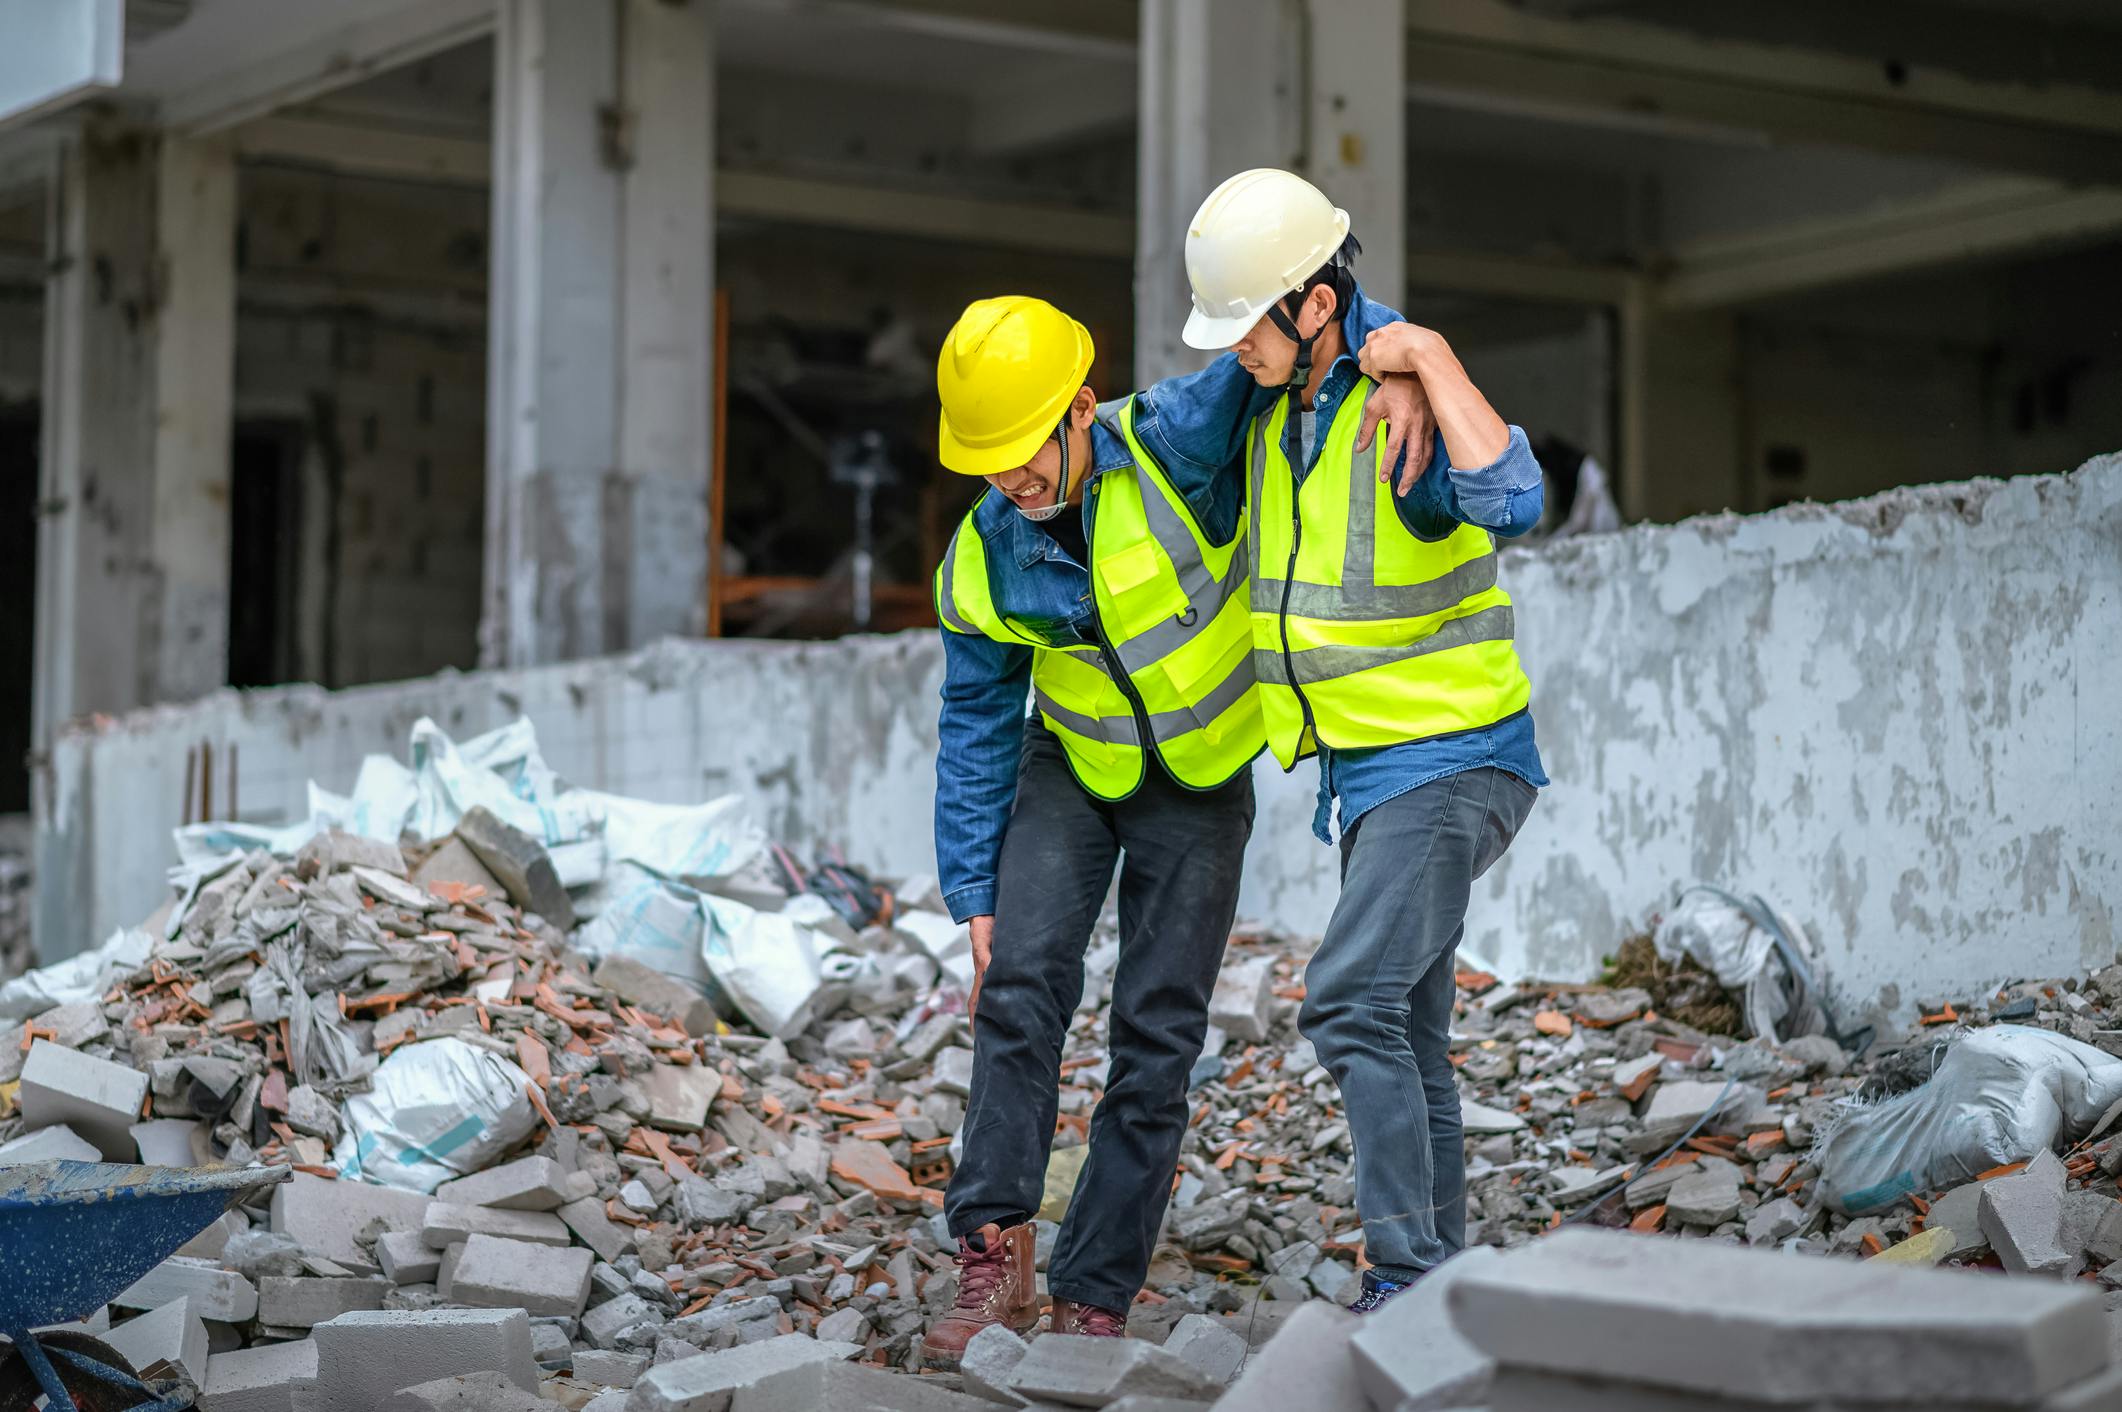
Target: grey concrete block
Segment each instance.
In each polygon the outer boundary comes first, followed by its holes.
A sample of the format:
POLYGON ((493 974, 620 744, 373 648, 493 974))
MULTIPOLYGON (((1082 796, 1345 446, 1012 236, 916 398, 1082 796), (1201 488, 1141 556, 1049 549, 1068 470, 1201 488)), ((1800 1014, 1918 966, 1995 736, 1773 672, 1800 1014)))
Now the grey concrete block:
POLYGON ((375 1255, 385 1277, 398 1285, 433 1283, 438 1279, 442 1253, 426 1244, 421 1233, 416 1231, 391 1231, 379 1237, 374 1246, 375 1255))
POLYGON ((1185 1315, 1174 1324, 1162 1346, 1219 1385, 1227 1385, 1235 1380, 1250 1350, 1244 1337, 1218 1318, 1198 1313, 1185 1315))
POLYGON ((454 832, 503 886, 512 902, 543 917, 563 933, 573 928, 575 920, 571 901, 544 846, 531 836, 511 826, 481 805, 465 813, 454 832))
POLYGON ((402 878, 406 876, 407 870, 403 854, 395 844, 335 829, 314 835, 296 854, 293 870, 297 878, 306 881, 338 871, 359 867, 369 868, 402 878))
POLYGON ((636 1294, 626 1291, 587 1310, 580 1319, 581 1335, 597 1349, 606 1350, 622 1347, 626 1332, 644 1325, 662 1325, 666 1320, 665 1311, 636 1294))
POLYGON ((631 1388, 651 1362, 647 1355, 597 1349, 576 1352, 572 1367, 572 1376, 576 1381, 617 1388, 631 1388))
POLYGON ((1028 1399, 1096 1409, 1122 1396, 1140 1394, 1207 1401, 1221 1392, 1221 1385, 1171 1352, 1142 1340, 1048 1333, 1035 1341, 1009 1378, 1009 1389, 1028 1399))
POLYGON ((380 1309, 384 1293, 392 1287, 380 1278, 367 1276, 339 1278, 265 1276, 258 1281, 258 1321, 275 1328, 308 1329, 352 1311, 380 1309))
POLYGON ((248 1321, 258 1312, 258 1294, 251 1282, 239 1273, 222 1269, 212 1260, 172 1257, 148 1272, 141 1279, 111 1298, 110 1303, 122 1309, 155 1309, 180 1298, 191 1298, 193 1313, 203 1319, 232 1323, 248 1321))
POLYGON ((1188 1400, 1140 1395, 1130 1395, 1108 1405, 1104 1412, 1209 1412, 1212 1404, 1188 1400))
POLYGON ((535 1245, 569 1245, 575 1242, 564 1221, 549 1211, 506 1211, 490 1206, 468 1206, 456 1201, 439 1201, 431 1203, 420 1223, 420 1238, 439 1251, 478 1235, 497 1236, 504 1240, 528 1241, 535 1245))
POLYGON ((811 1364, 846 1361, 860 1351, 855 1344, 822 1342, 791 1333, 721 1352, 708 1353, 655 1366, 638 1380, 627 1398, 627 1412, 729 1412, 738 1391, 756 1386, 768 1378, 811 1364))
POLYGON ((32 1131, 0 1144, 0 1167, 58 1160, 71 1160, 97 1162, 105 1160, 99 1149, 63 1124, 56 1124, 32 1131))
POLYGON ((554 1412, 556 1405, 518 1387, 499 1374, 473 1373, 438 1379, 410 1386, 386 1396, 375 1405, 374 1412, 554 1412))
POLYGON ((1235 1385, 1215 1404, 1218 1412, 1292 1412, 1299 1408, 1321 1412, 1367 1412, 1371 1405, 1362 1388, 1348 1344, 1361 1327, 1359 1317, 1325 1302, 1309 1301, 1300 1305, 1271 1340, 1254 1352, 1235 1385))
POLYGON ((614 1261, 633 1247, 633 1229, 612 1221, 606 1212, 603 1200, 593 1195, 562 1204, 555 1212, 576 1238, 596 1252, 598 1257, 606 1262, 614 1261))
POLYGON ((200 1398, 201 1412, 294 1412, 296 1384, 314 1379, 316 1371, 316 1346, 313 1338, 216 1353, 208 1358, 200 1398))
POLYGON ((1960 1258, 1987 1248, 1987 1238, 1982 1232, 1979 1219, 1979 1211, 1984 1183, 1968 1182, 1947 1192, 1932 1203, 1925 1220, 1926 1228, 1950 1228, 1954 1233, 1954 1243, 1946 1258, 1960 1258))
POLYGON ((25 1125, 33 1130, 61 1123, 98 1149, 104 1161, 132 1162, 137 1148, 130 1129, 139 1119, 150 1080, 148 1073, 62 1047, 40 1037, 34 1041, 20 1073, 19 1102, 25 1125))
POLYGON ((934 1379, 837 1362, 818 1362, 767 1377, 734 1393, 730 1412, 993 1412, 993 1404, 944 1387, 934 1379))
POLYGON ((152 1379, 180 1371, 196 1385, 205 1378, 209 1349, 207 1331, 184 1298, 179 1298, 139 1317, 111 1327, 101 1338, 143 1377, 152 1379))
POLYGON ((400 1388, 464 1374, 495 1374, 522 1391, 536 1392, 541 1376, 532 1355, 530 1319, 522 1310, 440 1309, 423 1311, 374 1310, 348 1313, 316 1327, 312 1335, 317 1345, 317 1382, 309 1412, 367 1412, 400 1388))
POLYGON ((861 1344, 866 1341, 872 1326, 870 1316, 859 1309, 850 1307, 840 1309, 818 1321, 813 1331, 815 1337, 826 1340, 851 1342, 861 1344))
POLYGON ((1838 1398, 1854 1401, 1941 1402, 2039 1398, 2101 1369, 2107 1360, 2102 1302, 2088 1291, 2060 1283, 2024 1282, 2003 1295, 1993 1279, 1969 1272, 1786 1256, 1708 1241, 1654 1240, 1613 1232, 1567 1229, 1522 1247, 1456 1280, 1446 1296, 1454 1321, 1468 1340, 1500 1364, 1713 1393, 1736 1387, 1779 1403, 1838 1398))
POLYGON ((170 1118, 136 1122, 129 1128, 140 1163, 148 1165, 177 1166, 194 1166, 211 1159, 202 1142, 210 1126, 201 1120, 170 1118))
POLYGON ((1272 964, 1269 958, 1261 957, 1223 968, 1214 987, 1209 1008, 1209 1022, 1240 1043, 1257 1043, 1268 1039, 1273 1013, 1272 964))
POLYGON ((333 1181, 297 1171, 290 1180, 274 1188, 270 1208, 270 1228, 274 1233, 292 1236, 310 1253, 321 1255, 357 1273, 378 1273, 380 1268, 370 1254, 355 1243, 355 1235, 377 1219, 393 1230, 418 1230, 431 1200, 422 1194, 354 1181, 333 1181))
POLYGON ((685 1132, 701 1131, 705 1126, 710 1105, 721 1091, 721 1074, 704 1064, 677 1065, 653 1064, 638 1078, 650 1102, 649 1124, 660 1129, 685 1132))
POLYGON ((528 1156, 437 1186, 434 1197, 441 1202, 513 1210, 541 1212, 554 1211, 566 1202, 566 1170, 548 1157, 528 1156))
POLYGON ((1501 1255, 1494 1247, 1472 1247, 1435 1268, 1368 1318, 1349 1342, 1358 1377, 1370 1398, 1379 1406, 1417 1412, 1479 1403, 1494 1371, 1494 1361, 1466 1340, 1452 1324, 1447 1307, 1448 1292, 1461 1278, 1492 1267, 1501 1255))
POLYGON ((2055 1153, 2045 1150, 2037 1154, 2021 1172, 1984 1181, 1977 1215, 1982 1234, 2009 1272, 2070 1275, 2082 1267, 2082 1247, 2069 1239, 2065 1231, 2067 1174, 2055 1153))
POLYGON ((465 1242, 464 1250, 451 1275, 449 1298, 460 1303, 493 1308, 521 1308, 534 1314, 581 1315, 587 1299, 594 1254, 586 1248, 548 1246, 475 1233, 465 1242))
POLYGON ((963 1351, 959 1365, 961 1379, 967 1391, 985 1400, 1013 1407, 1023 1406, 1027 1400, 1010 1388, 1011 1377, 1030 1349, 1028 1343, 1011 1329, 998 1324, 982 1330, 969 1341, 963 1351))
POLYGON ((717 1019, 714 1008, 704 995, 689 985, 626 956, 611 954, 599 962, 592 975, 593 981, 630 1004, 674 1022, 695 1038, 712 1033, 717 1019))
POLYGON ((1666 1196, 1667 1220, 1678 1225, 1713 1228, 1735 1218, 1739 1210, 1740 1183, 1736 1172, 1720 1168, 1693 1169, 1673 1185, 1666 1196))

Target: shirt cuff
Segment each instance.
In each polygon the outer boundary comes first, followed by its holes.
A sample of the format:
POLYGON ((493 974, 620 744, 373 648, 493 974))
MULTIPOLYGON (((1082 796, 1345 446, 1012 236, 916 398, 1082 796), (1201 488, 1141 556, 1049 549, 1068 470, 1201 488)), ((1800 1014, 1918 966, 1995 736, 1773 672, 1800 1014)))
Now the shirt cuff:
POLYGON ((1542 485, 1541 469, 1520 426, 1511 425, 1509 443, 1496 459, 1484 466, 1473 468, 1449 467, 1449 474, 1462 514, 1467 521, 1496 531, 1521 532, 1530 525, 1520 525, 1522 497, 1542 485))
POLYGON ((964 923, 977 916, 990 915, 995 911, 995 886, 992 882, 966 885, 945 895, 945 901, 953 922, 964 923))

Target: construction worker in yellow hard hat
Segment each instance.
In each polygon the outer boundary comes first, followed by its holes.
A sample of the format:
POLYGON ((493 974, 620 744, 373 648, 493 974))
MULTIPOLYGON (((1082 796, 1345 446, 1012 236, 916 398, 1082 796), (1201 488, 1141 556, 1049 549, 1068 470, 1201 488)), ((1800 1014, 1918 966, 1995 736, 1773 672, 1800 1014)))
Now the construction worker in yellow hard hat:
MULTIPOLYGON (((1053 1330, 1117 1337, 1149 1265, 1187 1117, 1186 1079, 1204 1044, 1207 1007, 1233 917, 1254 807, 1249 766, 1266 739, 1255 682, 1240 503, 1244 429, 1269 398, 1232 358, 1103 405, 1091 387, 1094 344, 1085 327, 1044 300, 1014 295, 972 303, 938 355, 939 457, 948 469, 989 483, 957 529, 935 581, 946 658, 937 777, 936 848, 946 904, 971 930, 976 965, 974 1075, 946 1212, 962 1273, 956 1306, 923 1339, 923 1362, 951 1368, 974 1333, 994 1323, 1027 1332, 1039 1316, 1030 1220, 1039 1207, 1056 1114, 1061 1047, 1083 988, 1083 957, 1118 865, 1121 951, 1112 986, 1110 1073, 1090 1130, 1089 1155, 1049 1262, 1053 1330)), ((1374 399, 1391 433, 1419 420, 1412 378, 1374 399)))
POLYGON ((1463 1134, 1446 1038, 1454 996, 1454 960, 1473 884, 1503 853, 1545 785, 1508 597, 1498 585, 1494 537, 1524 534, 1541 516, 1542 477, 1521 430, 1502 421, 1437 332, 1400 322, 1354 339, 1346 330, 1370 322, 1351 267, 1357 250, 1347 216, 1311 184, 1288 172, 1255 169, 1230 178, 1205 200, 1188 230, 1185 253, 1195 303, 1183 336, 1195 348, 1232 350, 1261 386, 1282 394, 1255 420, 1247 464, 1255 664, 1269 746, 1286 769, 1316 753, 1321 772, 1314 832, 1331 843, 1329 810, 1339 803, 1342 896, 1308 969, 1300 1026, 1342 1089, 1357 1159, 1357 1200, 1369 1268, 1357 1312, 1374 1309, 1465 1245, 1463 1134), (1402 472, 1356 437, 1383 375, 1418 377, 1438 431, 1424 468, 1412 454, 1402 472))

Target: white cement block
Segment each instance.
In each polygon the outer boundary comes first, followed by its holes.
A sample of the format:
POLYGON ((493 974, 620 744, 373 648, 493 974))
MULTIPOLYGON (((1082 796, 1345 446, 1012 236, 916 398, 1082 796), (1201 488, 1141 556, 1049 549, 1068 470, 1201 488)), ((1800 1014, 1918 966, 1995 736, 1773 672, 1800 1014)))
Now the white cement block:
POLYGON ((551 1212, 508 1210, 436 1200, 427 1208, 421 1227, 423 1241, 438 1251, 476 1235, 562 1247, 570 1245, 572 1238, 565 1222, 551 1212))
POLYGON ((1453 1319, 1468 1340, 1500 1364, 1712 1393, 1738 1387, 1765 1401, 1847 1400, 1940 1403, 2035 1401, 2107 1366, 2105 1317, 2098 1296, 2060 1281, 2018 1280, 2005 1289, 1985 1274, 1867 1262, 1798 1258, 1706 1241, 1651 1239, 1621 1233, 1572 1229, 1557 1232, 1465 1274, 1447 1292, 1453 1319))
POLYGON ((21 1073, 20 1105, 26 1124, 33 1129, 62 1123, 98 1149, 105 1161, 132 1162, 136 1150, 130 1127, 139 1120, 150 1080, 147 1073, 61 1047, 41 1038, 34 1041, 21 1073))
POLYGON ((201 1412, 294 1412, 295 1384, 315 1378, 318 1352, 312 1338, 214 1354, 208 1358, 200 1400, 201 1412))
POLYGON ((251 1319, 258 1310, 257 1289, 242 1274, 222 1269, 212 1260, 172 1256, 109 1301, 124 1309, 154 1309, 180 1298, 191 1298, 195 1316, 220 1322, 239 1323, 251 1319))
POLYGON ((490 1308, 518 1308, 540 1315, 580 1316, 586 1303, 595 1253, 583 1247, 556 1247, 479 1234, 470 1237, 451 1275, 449 1297, 456 1302, 490 1308))
POLYGON ((207 1330, 184 1299, 178 1299, 128 1322, 113 1325, 102 1339, 144 1377, 153 1378, 171 1369, 181 1369, 197 1385, 205 1376, 209 1351, 207 1330))
POLYGON ((370 1221, 381 1218, 391 1230, 419 1230, 431 1199, 418 1193, 353 1181, 333 1181, 297 1171, 290 1180, 275 1187, 271 1201, 270 1230, 287 1235, 301 1242, 305 1249, 359 1273, 379 1273, 379 1265, 353 1239, 370 1221))
POLYGON ((565 1203, 567 1171, 549 1157, 529 1156, 439 1185, 434 1196, 441 1202, 514 1210, 542 1212, 555 1210, 565 1203))
POLYGON ((520 1390, 536 1392, 540 1375, 532 1355, 530 1317, 521 1309, 448 1309, 423 1311, 368 1310, 346 1313, 316 1327, 317 1381, 309 1412, 372 1412, 378 1403, 401 1388, 467 1373, 498 1373, 520 1390))

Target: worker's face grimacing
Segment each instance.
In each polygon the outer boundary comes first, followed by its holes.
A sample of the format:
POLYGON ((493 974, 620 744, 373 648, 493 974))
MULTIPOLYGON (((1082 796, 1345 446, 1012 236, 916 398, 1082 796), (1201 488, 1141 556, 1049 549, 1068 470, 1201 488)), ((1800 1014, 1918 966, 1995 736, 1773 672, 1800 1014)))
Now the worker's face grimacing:
MULTIPOLYGON (((1061 448, 1057 437, 1050 436, 1027 463, 1013 470, 982 477, 1021 510, 1036 510, 1054 507, 1061 480, 1061 448)), ((1091 387, 1080 387, 1069 409, 1070 464, 1068 492, 1071 502, 1079 500, 1090 471, 1090 449, 1089 428, 1096 411, 1096 397, 1091 387)))
MULTIPOLYGON (((1280 387, 1287 383, 1295 366, 1297 346, 1267 315, 1263 315, 1246 335, 1231 347, 1241 365, 1261 387, 1280 387)), ((1315 337, 1332 316, 1333 294, 1327 286, 1314 287, 1299 307, 1295 320, 1298 330, 1308 336, 1315 337)))
POLYGON ((1057 439, 1050 437, 1028 463, 1011 471, 988 475, 983 478, 1021 509, 1041 509, 1054 505, 1060 474, 1060 447, 1057 439))

